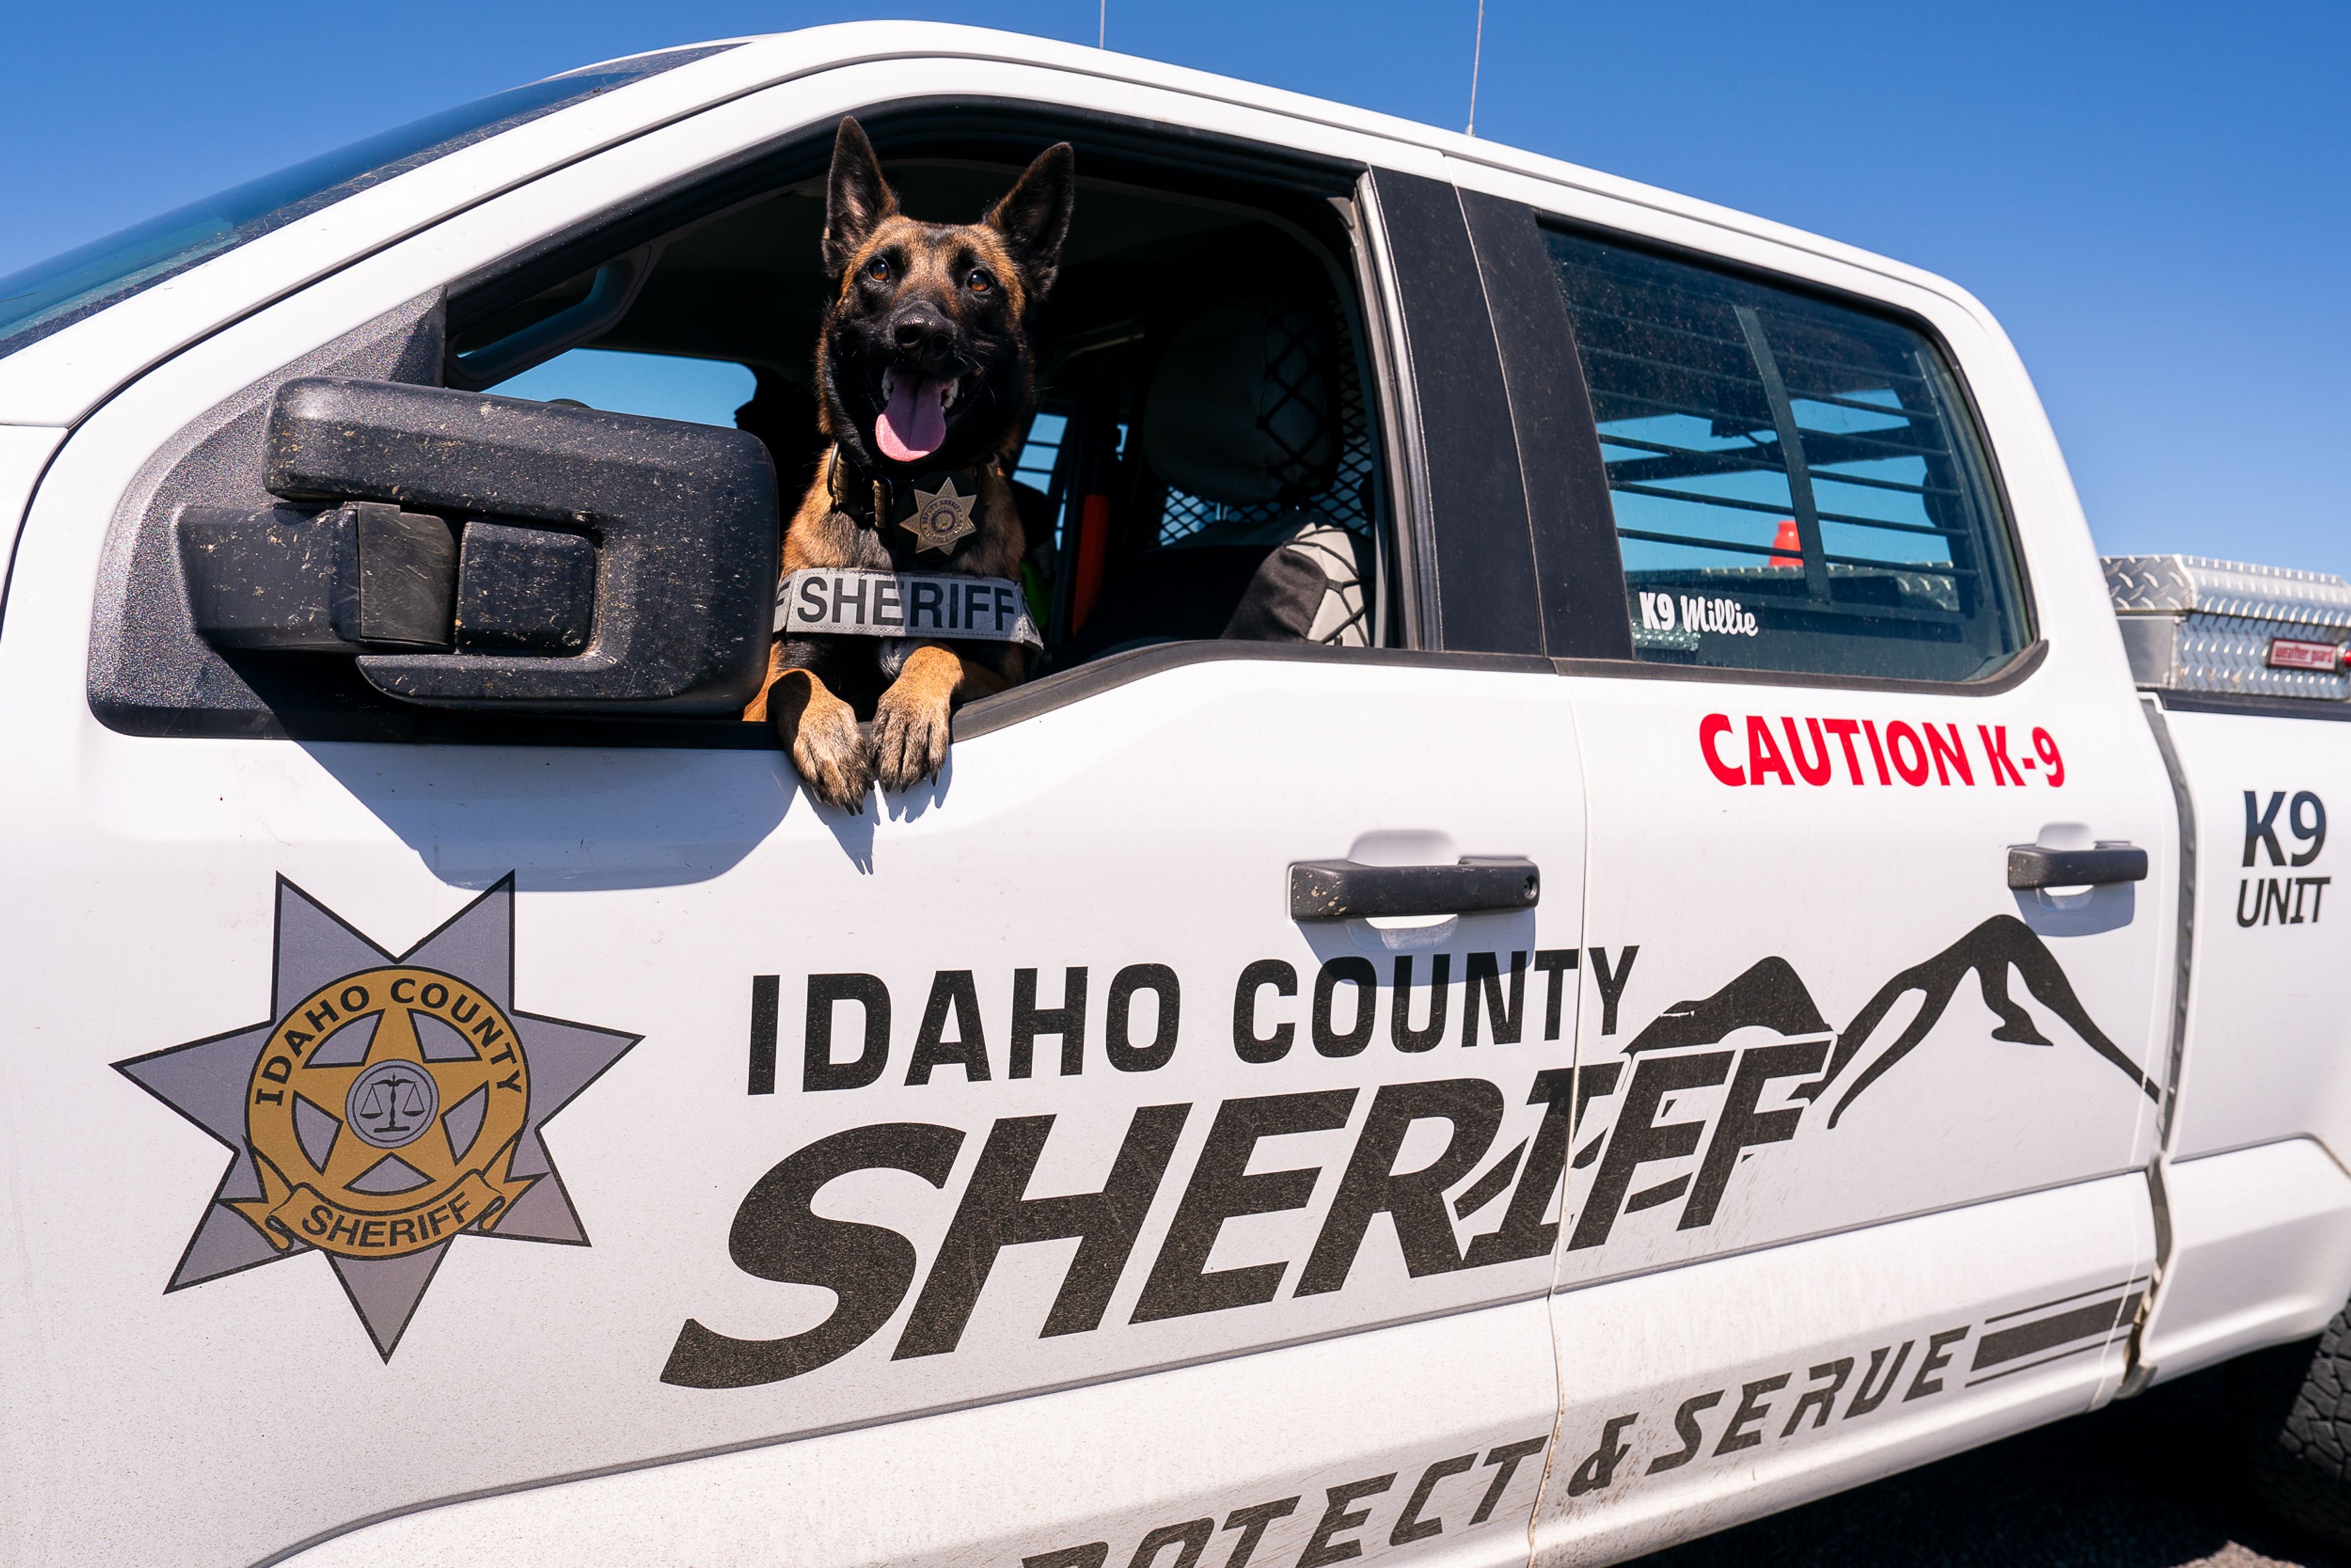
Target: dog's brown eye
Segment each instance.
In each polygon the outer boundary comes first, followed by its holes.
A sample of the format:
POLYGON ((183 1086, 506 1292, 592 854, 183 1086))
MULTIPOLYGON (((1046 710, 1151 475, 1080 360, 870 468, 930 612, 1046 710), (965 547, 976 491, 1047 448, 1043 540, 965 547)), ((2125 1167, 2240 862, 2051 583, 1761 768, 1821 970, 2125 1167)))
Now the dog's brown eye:
POLYGON ((974 293, 984 294, 989 292, 994 287, 994 278, 983 268, 975 268, 967 277, 967 286, 974 293))
POLYGON ((866 277, 877 283, 888 282, 891 273, 890 264, 885 258, 877 256, 869 263, 864 270, 866 277))

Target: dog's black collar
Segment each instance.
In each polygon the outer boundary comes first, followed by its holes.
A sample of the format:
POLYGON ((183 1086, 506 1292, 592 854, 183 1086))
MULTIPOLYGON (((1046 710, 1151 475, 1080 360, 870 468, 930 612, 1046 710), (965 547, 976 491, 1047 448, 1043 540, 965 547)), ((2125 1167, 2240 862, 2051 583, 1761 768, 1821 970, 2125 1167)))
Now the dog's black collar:
POLYGON ((867 471, 837 444, 828 465, 828 492, 834 510, 861 528, 880 530, 889 541, 889 523, 904 523, 917 511, 916 489, 936 493, 944 481, 952 480, 956 489, 966 496, 978 496, 984 474, 1001 473, 1001 457, 992 455, 967 467, 932 470, 890 478, 867 471))

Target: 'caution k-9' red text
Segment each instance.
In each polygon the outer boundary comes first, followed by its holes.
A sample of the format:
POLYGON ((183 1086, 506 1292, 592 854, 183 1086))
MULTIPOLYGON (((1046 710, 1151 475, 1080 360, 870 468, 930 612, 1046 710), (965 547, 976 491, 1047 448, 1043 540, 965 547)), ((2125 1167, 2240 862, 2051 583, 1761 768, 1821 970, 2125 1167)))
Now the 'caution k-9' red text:
POLYGON ((1865 719, 1716 715, 1704 716, 1698 728, 1698 749, 1710 773, 1726 786, 1802 785, 1906 786, 2025 787, 2032 776, 2055 788, 2065 781, 2065 763, 2054 737, 2043 727, 2030 730, 2031 752, 2021 757, 2011 752, 2008 726, 1974 724, 1971 742, 1959 724, 1865 719))

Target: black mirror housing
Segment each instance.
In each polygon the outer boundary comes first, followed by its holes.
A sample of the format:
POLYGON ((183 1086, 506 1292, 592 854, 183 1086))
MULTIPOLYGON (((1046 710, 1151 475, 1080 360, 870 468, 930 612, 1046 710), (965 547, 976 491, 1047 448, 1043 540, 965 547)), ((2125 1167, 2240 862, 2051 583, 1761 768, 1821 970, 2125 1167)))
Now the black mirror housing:
MULTIPOLYGON (((295 577, 324 584, 319 626, 340 632, 274 644, 352 653, 368 685, 403 702, 476 711, 709 715, 738 711, 758 693, 770 642, 779 532, 776 481, 765 445, 749 433, 398 382, 306 377, 278 388, 266 424, 267 489, 289 502, 322 502, 391 527, 386 512, 345 503, 381 503, 412 520, 437 516, 457 526, 458 548, 413 557, 450 578, 412 585, 411 597, 452 606, 451 652, 383 651, 383 640, 358 637, 351 587, 335 575, 329 557, 358 563, 357 552, 305 547, 316 563, 295 577)), ((194 602, 205 603, 204 571, 277 580, 271 563, 194 557, 183 521, 182 552, 194 602)), ((238 530, 215 518, 204 520, 214 539, 256 550, 291 535, 282 514, 274 526, 238 530)), ((232 646, 233 629, 199 625, 209 639, 232 646)))

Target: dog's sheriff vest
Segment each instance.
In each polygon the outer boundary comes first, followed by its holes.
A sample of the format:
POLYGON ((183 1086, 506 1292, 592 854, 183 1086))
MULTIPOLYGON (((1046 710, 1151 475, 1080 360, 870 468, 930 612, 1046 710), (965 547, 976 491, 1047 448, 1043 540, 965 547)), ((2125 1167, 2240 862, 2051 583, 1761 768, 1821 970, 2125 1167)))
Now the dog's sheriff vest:
MULTIPOLYGON (((803 635, 859 635, 896 640, 926 639, 1011 643, 1041 648, 1044 641, 1028 610, 1024 588, 1010 579, 949 572, 811 566, 788 573, 778 584, 774 625, 776 632, 803 635)), ((970 467, 915 475, 894 480, 851 476, 837 451, 828 458, 828 488, 836 516, 860 528, 876 529, 894 565, 908 559, 919 568, 924 555, 935 552, 946 566, 979 530, 977 517, 982 474, 998 466, 994 458, 970 467)))
POLYGON ((1021 586, 1008 579, 951 573, 895 572, 868 569, 812 567, 787 573, 778 589, 774 630, 796 635, 860 635, 882 638, 1017 643, 1041 649, 1044 641, 1029 612, 1021 586))
POLYGON ((980 528, 977 517, 983 474, 999 470, 999 460, 992 456, 965 468, 938 470, 894 478, 864 476, 856 472, 836 447, 828 457, 828 487, 834 512, 855 526, 878 531, 894 560, 909 547, 915 557, 936 553, 940 566, 948 563, 980 528))

